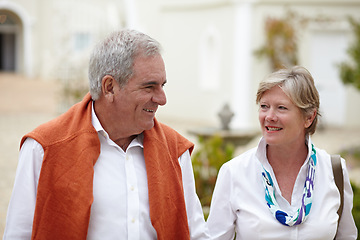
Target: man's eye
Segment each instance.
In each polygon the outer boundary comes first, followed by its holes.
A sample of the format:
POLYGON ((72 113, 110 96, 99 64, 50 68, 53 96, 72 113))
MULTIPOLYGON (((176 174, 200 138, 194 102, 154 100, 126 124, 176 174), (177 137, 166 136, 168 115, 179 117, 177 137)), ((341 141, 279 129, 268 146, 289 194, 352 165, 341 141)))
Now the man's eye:
POLYGON ((279 109, 284 110, 288 109, 284 106, 279 106, 279 109))
POLYGON ((262 109, 266 109, 268 106, 264 104, 261 104, 260 107, 262 109))

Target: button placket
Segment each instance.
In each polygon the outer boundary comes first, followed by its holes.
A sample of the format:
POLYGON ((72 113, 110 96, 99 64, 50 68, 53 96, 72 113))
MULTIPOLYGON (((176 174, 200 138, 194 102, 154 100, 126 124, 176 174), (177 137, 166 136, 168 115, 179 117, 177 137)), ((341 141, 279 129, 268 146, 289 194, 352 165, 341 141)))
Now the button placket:
POLYGON ((125 160, 126 158, 125 164, 125 168, 127 184, 127 200, 128 206, 127 210, 128 226, 128 235, 129 239, 139 239, 140 236, 139 229, 140 228, 138 219, 139 213, 139 195, 137 185, 137 181, 134 163, 131 154, 128 152, 131 152, 129 148, 126 153, 125 160))

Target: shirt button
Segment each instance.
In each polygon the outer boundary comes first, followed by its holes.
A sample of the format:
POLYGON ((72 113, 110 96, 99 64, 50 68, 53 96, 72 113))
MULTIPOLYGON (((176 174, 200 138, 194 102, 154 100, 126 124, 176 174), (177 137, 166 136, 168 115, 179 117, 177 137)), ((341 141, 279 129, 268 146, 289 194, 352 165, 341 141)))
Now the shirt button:
POLYGON ((132 218, 131 221, 133 223, 135 223, 135 218, 132 218))
POLYGON ((134 191, 135 187, 134 189, 134 186, 131 186, 130 190, 133 191, 134 191))
POLYGON ((129 156, 126 156, 126 160, 129 160, 130 159, 129 156))

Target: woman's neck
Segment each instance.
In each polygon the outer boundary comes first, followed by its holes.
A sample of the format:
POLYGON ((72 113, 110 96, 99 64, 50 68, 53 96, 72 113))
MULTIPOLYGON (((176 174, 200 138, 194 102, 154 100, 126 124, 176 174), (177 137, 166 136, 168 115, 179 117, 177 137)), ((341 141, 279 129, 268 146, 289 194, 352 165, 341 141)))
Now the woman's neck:
POLYGON ((274 172, 275 176, 283 197, 291 204, 291 199, 294 185, 299 172, 303 164, 306 159, 308 154, 308 150, 306 144, 301 144, 297 146, 289 147, 267 146, 267 157, 270 165, 271 165, 274 172))
POLYGON ((274 167, 273 165, 278 166, 276 165, 287 166, 299 165, 301 166, 304 162, 305 161, 308 154, 308 148, 304 141, 304 143, 303 144, 299 144, 283 146, 277 146, 267 145, 267 149, 266 152, 269 163, 274 167))

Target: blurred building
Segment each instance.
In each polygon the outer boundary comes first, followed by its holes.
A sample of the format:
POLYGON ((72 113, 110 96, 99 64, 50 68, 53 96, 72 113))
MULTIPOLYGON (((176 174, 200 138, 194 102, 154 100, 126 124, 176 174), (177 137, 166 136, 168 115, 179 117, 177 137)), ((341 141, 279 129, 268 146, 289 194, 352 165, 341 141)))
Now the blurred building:
POLYGON ((86 78, 89 52, 95 43, 113 30, 124 28, 134 28, 145 32, 160 41, 163 46, 168 82, 166 88, 168 103, 159 112, 159 117, 173 121, 194 123, 209 126, 221 126, 217 114, 227 102, 235 115, 230 127, 240 129, 258 129, 257 112, 258 108, 255 104, 255 95, 258 83, 262 79, 271 71, 271 65, 267 58, 258 59, 253 52, 265 44, 265 23, 270 18, 284 18, 291 12, 302 19, 307 19, 306 24, 296 25, 298 48, 298 63, 309 69, 312 73, 321 96, 322 124, 334 127, 360 127, 360 93, 351 86, 344 86, 339 77, 337 64, 347 59, 346 49, 352 41, 352 31, 347 19, 349 15, 360 21, 360 0, 160 0, 100 0, 0 0, 0 15, 7 15, 5 22, 0 24, 0 71, 12 71, 32 77, 38 77, 50 80, 63 79, 86 78))

